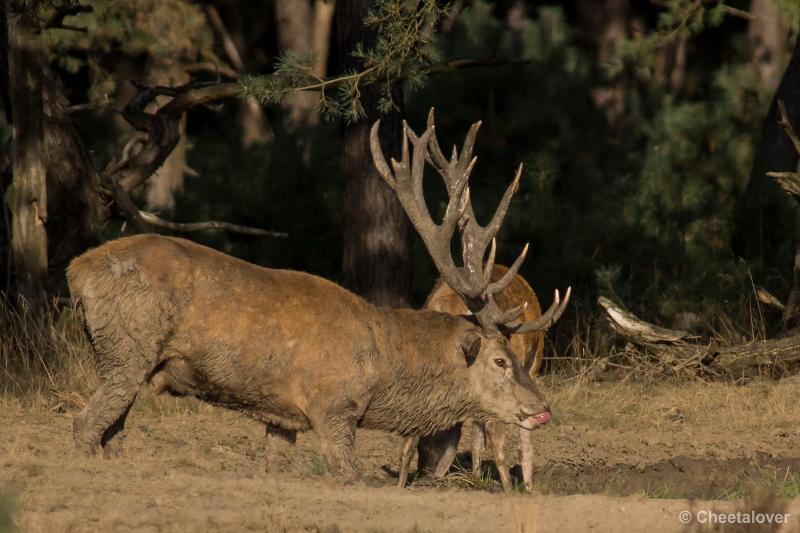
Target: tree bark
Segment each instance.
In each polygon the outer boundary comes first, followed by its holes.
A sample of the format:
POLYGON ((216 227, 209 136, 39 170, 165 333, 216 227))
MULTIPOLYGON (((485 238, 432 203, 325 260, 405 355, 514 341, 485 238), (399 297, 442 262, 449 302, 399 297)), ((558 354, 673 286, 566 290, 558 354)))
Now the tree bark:
POLYGON ((313 21, 314 27, 312 37, 312 46, 317 57, 317 61, 314 71, 317 76, 321 77, 325 77, 327 73, 329 51, 334 12, 335 8, 335 0, 314 0, 314 8, 313 21))
POLYGON ((44 159, 47 171, 47 202, 49 215, 46 225, 48 240, 48 270, 47 291, 52 294, 60 294, 66 291, 65 270, 71 259, 98 244, 110 215, 101 192, 100 178, 88 150, 81 139, 72 118, 67 112, 68 103, 60 77, 42 60, 43 76, 44 147, 44 159))
MULTIPOLYGON (((580 0, 577 4, 580 24, 584 34, 588 36, 589 44, 596 52, 597 64, 601 67, 611 61, 619 42, 627 36, 630 11, 629 0, 611 0, 603 2, 597 2, 590 0, 580 0)), ((618 123, 625 109, 625 85, 620 81, 613 81, 603 86, 592 90, 591 97, 597 107, 605 108, 609 123, 613 126, 618 123)))
MULTIPOLYGON (((344 244, 343 257, 343 284, 377 305, 408 306, 411 281, 410 228, 407 218, 393 192, 381 179, 374 167, 369 149, 369 130, 374 120, 381 118, 380 136, 385 153, 397 155, 400 150, 401 115, 396 110, 380 117, 377 105, 379 96, 377 88, 367 87, 362 91, 362 102, 367 115, 364 119, 344 126, 341 164, 344 186, 343 209, 344 244)), ((367 48, 374 44, 376 35, 362 24, 370 4, 369 0, 338 0, 334 20, 336 51, 343 56, 338 58, 337 71, 341 72, 349 68, 358 68, 360 64, 349 55, 359 41, 367 48)), ((399 86, 394 89, 394 100, 398 105, 402 105, 402 92, 399 86)))
MULTIPOLYGON (((298 54, 307 54, 313 51, 315 27, 314 22, 314 11, 311 0, 276 0, 275 5, 277 38, 279 48, 282 52, 290 50, 298 54)), ((283 105, 286 110, 285 125, 292 132, 299 127, 312 126, 318 123, 319 116, 316 110, 318 99, 318 94, 311 92, 300 92, 291 96, 283 105)))
POLYGON ((763 86, 774 91, 778 86, 781 76, 781 70, 786 49, 789 26, 787 18, 775 8, 773 0, 752 0, 750 12, 753 16, 748 26, 748 35, 751 45, 753 63, 763 86))
POLYGON ((14 140, 12 150, 12 163, 13 187, 11 204, 12 218, 12 252, 18 295, 27 300, 35 308, 44 305, 46 298, 45 284, 47 276, 47 237, 45 226, 47 219, 47 197, 44 150, 43 100, 42 93, 43 79, 42 56, 36 20, 31 13, 8 13, 9 55, 9 92, 12 118, 14 126, 14 140))
POLYGON ((786 202, 786 197, 772 178, 767 176, 767 172, 793 172, 797 170, 798 155, 792 143, 780 124, 779 100, 784 102, 788 120, 792 124, 800 124, 800 35, 795 41, 791 58, 772 101, 762 129, 761 138, 755 152, 753 165, 743 202, 738 218, 740 250, 736 252, 745 257, 764 256, 766 250, 772 249, 773 239, 783 239, 783 233, 769 230, 774 229, 777 223, 773 218, 781 210, 775 209, 786 202))

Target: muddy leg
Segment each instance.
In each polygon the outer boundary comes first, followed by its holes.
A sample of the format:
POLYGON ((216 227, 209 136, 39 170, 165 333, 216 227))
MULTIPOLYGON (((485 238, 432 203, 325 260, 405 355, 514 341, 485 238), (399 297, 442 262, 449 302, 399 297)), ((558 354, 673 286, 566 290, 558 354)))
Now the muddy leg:
POLYGON ((534 453, 533 440, 535 433, 534 431, 527 430, 520 428, 519 432, 521 452, 521 463, 524 485, 528 491, 532 490, 532 486, 534 462, 534 453))
POLYGON ((134 368, 115 368, 116 373, 110 372, 102 379, 102 384, 90 399, 88 404, 73 420, 73 434, 76 447, 81 451, 88 454, 94 453, 100 444, 107 456, 120 453, 125 421, 131 406, 146 377, 147 372, 134 368))
POLYGON ((288 430, 271 424, 266 424, 266 457, 265 472, 280 472, 292 462, 288 455, 290 448, 294 446, 296 442, 296 431, 292 430, 288 430))
POLYGON ((398 488, 404 488, 406 484, 411 460, 415 449, 419 442, 419 437, 411 437, 406 440, 403 447, 401 454, 398 481, 398 488))
POLYGON ((324 420, 316 424, 312 424, 314 431, 319 435, 322 454, 327 466, 328 472, 339 477, 345 481, 355 480, 358 476, 355 453, 355 435, 356 423, 354 417, 340 417, 324 420))
POLYGON ((472 444, 471 448, 472 466, 472 473, 475 478, 480 477, 483 451, 485 444, 485 431, 484 424, 480 422, 473 422, 472 429, 472 444))
POLYGON ((498 422, 487 422, 485 426, 490 448, 500 477, 503 488, 505 492, 510 492, 511 488, 511 481, 508 466, 506 462, 505 451, 505 424, 498 422))

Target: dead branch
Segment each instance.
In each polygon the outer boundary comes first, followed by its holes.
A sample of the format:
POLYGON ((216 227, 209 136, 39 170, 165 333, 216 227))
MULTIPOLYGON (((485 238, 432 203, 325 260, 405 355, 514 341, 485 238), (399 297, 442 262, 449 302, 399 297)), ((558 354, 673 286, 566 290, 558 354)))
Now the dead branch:
POLYGON ((194 82, 180 87, 141 87, 122 112, 124 118, 136 129, 147 134, 141 149, 130 157, 106 169, 103 174, 103 180, 107 182, 116 182, 124 191, 129 192, 141 185, 161 166, 177 144, 180 138, 180 121, 184 113, 193 108, 237 95, 239 91, 239 82, 221 83, 194 82), (159 96, 169 96, 173 98, 154 113, 148 113, 144 109, 159 96))
POLYGON ((116 180, 112 180, 110 184, 110 190, 112 198, 118 210, 125 220, 132 225, 137 232, 142 233, 146 233, 151 231, 150 227, 144 220, 127 192, 116 180))
POLYGON ((782 311, 784 310, 785 306, 780 300, 765 289, 759 286, 756 290, 756 296, 759 302, 763 304, 768 305, 782 311))
POLYGON ((209 230, 222 230, 234 233, 256 236, 264 236, 278 238, 288 238, 288 233, 282 232, 270 231, 258 228, 238 225, 226 222, 216 221, 207 221, 187 223, 179 223, 162 219, 153 213, 139 210, 138 212, 141 218, 147 223, 153 226, 179 232, 193 232, 209 230))
POLYGON ((782 100, 778 100, 778 105, 780 116, 779 124, 784 130, 792 142, 796 151, 800 154, 800 140, 789 120, 784 104, 782 100))
POLYGON ((639 365, 655 362, 657 371, 665 373, 687 373, 695 375, 736 375, 764 368, 780 367, 800 363, 800 335, 774 340, 756 341, 734 346, 720 346, 718 339, 712 339, 707 343, 686 342, 693 337, 687 332, 665 329, 642 320, 605 297, 600 297, 597 302, 602 307, 613 330, 623 338, 641 349, 637 351, 625 350, 628 357, 639 365))
POLYGON ((604 309, 612 327, 616 332, 632 342, 640 344, 673 343, 679 342, 691 337, 690 332, 666 329, 644 321, 640 319, 602 295, 598 300, 598 304, 604 309))

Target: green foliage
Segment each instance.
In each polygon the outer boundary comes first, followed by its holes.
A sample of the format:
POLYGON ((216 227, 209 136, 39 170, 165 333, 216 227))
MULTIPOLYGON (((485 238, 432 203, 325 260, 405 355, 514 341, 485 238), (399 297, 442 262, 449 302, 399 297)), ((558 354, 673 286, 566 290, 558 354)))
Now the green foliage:
POLYGON ((156 59, 163 58, 180 63, 198 62, 202 57, 212 56, 213 36, 201 6, 188 0, 106 0, 102 2, 85 2, 93 7, 91 11, 65 18, 65 23, 81 28, 85 28, 86 32, 60 29, 48 29, 42 33, 42 44, 51 60, 69 73, 77 73, 83 69, 87 70, 90 82, 88 101, 96 105, 106 104, 116 89, 119 82, 109 70, 114 65, 108 65, 106 59, 118 53, 133 59, 145 56, 156 59))
POLYGON ((427 68, 438 58, 433 43, 433 29, 446 12, 436 0, 422 0, 418 3, 404 0, 377 0, 364 21, 369 30, 377 33, 374 47, 366 48, 360 43, 351 54, 362 64, 358 70, 352 69, 333 79, 324 79, 314 74, 313 69, 316 59, 312 56, 299 55, 290 51, 284 52, 278 59, 274 73, 266 76, 253 76, 245 78, 242 83, 242 95, 254 97, 265 103, 280 103, 294 92, 311 90, 320 92, 319 110, 328 118, 342 118, 351 123, 366 115, 360 93, 365 86, 374 84, 382 87, 378 104, 380 109, 385 112, 399 105, 392 100, 392 85, 402 81, 412 90, 421 87, 428 75, 427 68))

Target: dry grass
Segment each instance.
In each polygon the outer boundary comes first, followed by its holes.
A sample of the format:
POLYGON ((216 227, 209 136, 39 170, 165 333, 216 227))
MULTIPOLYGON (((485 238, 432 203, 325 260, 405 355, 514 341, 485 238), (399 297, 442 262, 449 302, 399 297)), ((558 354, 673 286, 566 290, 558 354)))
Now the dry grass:
MULTIPOLYGON (((34 316, 23 309, 12 308, 5 300, 0 299, 0 408, 7 410, 50 409, 57 411, 70 411, 82 408, 99 383, 93 350, 73 309, 67 308, 60 310, 55 308, 39 316, 34 316)), ((198 400, 173 398, 167 395, 155 396, 145 389, 133 408, 134 412, 150 414, 154 416, 165 415, 172 416, 202 412, 212 412, 215 408, 198 400)))
POLYGON ((34 315, 23 309, 13 309, 5 300, 0 300, 0 380, 0 406, 7 409, 11 407, 24 408, 51 406, 58 402, 69 402, 68 397, 72 397, 76 401, 90 393, 97 383, 97 374, 90 345, 86 339, 81 325, 71 310, 67 309, 60 313, 55 309, 40 315, 34 315))
POLYGON ((554 424, 584 423, 599 428, 613 428, 619 426, 667 430, 681 426, 738 431, 749 434, 795 428, 800 417, 800 404, 797 400, 797 384, 793 380, 775 381, 761 379, 743 384, 671 380, 656 382, 622 380, 617 382, 589 383, 579 375, 571 378, 555 375, 540 377, 540 384, 556 410, 554 424))

